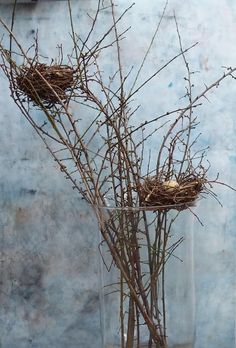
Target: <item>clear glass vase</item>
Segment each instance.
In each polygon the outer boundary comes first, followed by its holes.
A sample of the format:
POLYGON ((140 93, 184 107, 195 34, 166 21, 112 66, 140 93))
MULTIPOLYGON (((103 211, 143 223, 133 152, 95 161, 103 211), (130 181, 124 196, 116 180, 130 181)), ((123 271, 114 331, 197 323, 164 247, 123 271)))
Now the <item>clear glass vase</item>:
POLYGON ((152 207, 148 209, 97 207, 96 212, 100 227, 101 235, 101 240, 99 248, 101 256, 101 290, 100 294, 101 312, 101 323, 103 348, 193 348, 194 344, 195 320, 195 307, 193 261, 193 216, 190 211, 181 208, 177 210, 170 207, 152 207))

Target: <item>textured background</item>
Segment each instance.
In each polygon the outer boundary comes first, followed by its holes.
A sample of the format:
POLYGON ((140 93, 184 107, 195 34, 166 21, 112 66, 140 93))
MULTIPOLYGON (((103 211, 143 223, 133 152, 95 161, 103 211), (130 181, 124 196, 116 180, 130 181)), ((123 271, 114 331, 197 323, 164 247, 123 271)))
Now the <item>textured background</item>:
MULTIPOLYGON (((0 76, 0 221, 0 348, 83 348, 100 347, 98 290, 99 286, 96 225, 87 206, 83 203, 57 169, 44 147, 10 100, 7 82, 0 76)), ((196 348, 235 348, 236 287, 235 276, 236 256, 236 216, 235 211, 236 195, 223 187, 216 187, 224 208, 211 199, 201 202, 197 212, 205 225, 201 227, 196 221, 194 230, 195 246, 196 316, 196 348)), ((173 19, 175 9, 185 47, 199 40, 199 46, 187 55, 193 69, 199 71, 195 78, 196 90, 203 87, 203 80, 207 85, 222 73, 222 66, 234 66, 236 61, 235 37, 236 33, 236 2, 232 0, 191 0, 185 1, 171 0, 159 35, 147 64, 145 73, 149 74, 175 52, 178 46, 173 19)), ((232 80, 224 82, 218 90, 210 93, 210 103, 206 102, 204 107, 199 110, 203 145, 210 145, 209 157, 212 166, 211 173, 213 177, 219 170, 222 180, 236 187, 236 163, 235 144, 236 136, 235 107, 236 83, 232 80)), ((42 54, 52 58, 56 53, 55 44, 62 43, 66 49, 69 45, 67 8, 66 1, 48 1, 36 4, 19 5, 17 10, 16 33, 26 48, 30 45, 38 28, 42 54)), ((127 67, 140 61, 164 4, 161 0, 137 0, 133 11, 127 15, 125 25, 133 25, 124 44, 124 60, 127 67)), ((142 104, 140 116, 159 114, 176 106, 184 92, 184 70, 179 61, 160 75, 158 80, 137 97, 142 104)), ((89 19, 85 14, 95 6, 97 0, 73 0, 74 13, 79 32, 86 31, 89 19)), ((10 23, 11 6, 0 2, 0 15, 6 22, 10 23)), ((116 0, 121 7, 127 6, 127 0, 116 0)), ((111 63, 108 56, 104 63, 108 70, 111 63)))

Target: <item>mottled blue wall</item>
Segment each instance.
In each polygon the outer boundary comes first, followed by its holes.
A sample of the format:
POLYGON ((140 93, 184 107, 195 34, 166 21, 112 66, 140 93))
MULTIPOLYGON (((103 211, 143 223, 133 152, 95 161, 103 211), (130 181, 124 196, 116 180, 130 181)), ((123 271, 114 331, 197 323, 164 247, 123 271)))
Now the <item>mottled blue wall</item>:
MULTIPOLYGON (((96 224, 93 220, 89 209, 72 189, 70 183, 65 180, 45 148, 10 100, 7 83, 1 74, 0 79, 0 207, 0 288, 0 348, 83 348, 100 347, 98 290, 99 286, 96 224)), ((236 222, 235 206, 236 194, 219 185, 216 189, 223 204, 223 209, 212 199, 201 201, 197 210, 205 227, 195 222, 195 272, 196 294, 196 348, 235 348, 236 286, 235 276, 236 222)), ((150 74, 177 50, 178 44, 173 19, 173 10, 175 10, 185 47, 199 40, 199 46, 189 53, 188 58, 194 70, 200 71, 195 76, 196 91, 222 74, 222 66, 233 66, 236 62, 236 2, 232 0, 190 0, 186 1, 170 0, 160 33, 147 63, 145 74, 150 74)), ((218 89, 210 93, 208 102, 198 111, 202 136, 200 142, 210 146, 208 157, 211 163, 211 173, 213 177, 219 170, 221 179, 236 188, 236 124, 235 120, 236 100, 236 82, 229 79, 218 89)), ((17 11, 16 29, 18 36, 25 46, 29 46, 36 30, 39 29, 39 38, 42 43, 40 52, 46 56, 55 56, 57 42, 69 47, 69 30, 66 1, 48 1, 33 5, 19 5, 17 11)), ((128 66, 139 62, 165 3, 159 0, 137 0, 134 9, 127 16, 125 24, 131 24, 132 28, 123 44, 124 64, 128 66)), ((178 61, 160 75, 157 82, 148 86, 143 94, 137 97, 142 104, 140 116, 159 114, 176 106, 184 92, 183 77, 185 73, 183 65, 178 61)), ((74 12, 80 32, 86 30, 89 20, 85 12, 95 7, 96 0, 73 0, 74 12)), ((0 5, 0 16, 10 23, 11 5, 0 5)), ((118 0, 122 9, 128 4, 126 0, 118 0)), ((108 56, 104 66, 111 64, 108 56)))

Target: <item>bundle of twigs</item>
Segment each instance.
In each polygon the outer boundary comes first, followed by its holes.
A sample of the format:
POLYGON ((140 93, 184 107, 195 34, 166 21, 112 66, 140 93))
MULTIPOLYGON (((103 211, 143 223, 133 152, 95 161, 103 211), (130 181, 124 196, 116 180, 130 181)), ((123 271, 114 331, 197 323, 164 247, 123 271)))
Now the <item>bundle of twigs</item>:
POLYGON ((45 102, 48 104, 53 104, 58 103, 61 101, 65 101, 69 96, 65 93, 73 86, 74 80, 74 69, 67 65, 49 65, 42 63, 36 62, 29 65, 25 65, 18 67, 16 79, 16 87, 26 96, 37 104, 40 102, 45 102))
POLYGON ((158 177, 155 176, 151 177, 147 177, 142 184, 139 189, 140 197, 140 204, 143 206, 169 206, 178 207, 178 209, 186 209, 190 205, 194 203, 204 189, 204 184, 207 180, 203 177, 193 175, 191 176, 184 177, 179 180, 174 180, 160 181, 158 177))
POLYGON ((73 183, 73 187, 94 207, 102 236, 108 248, 115 266, 120 272, 120 348, 141 348, 142 328, 146 327, 149 335, 148 348, 168 348, 165 314, 165 266, 167 261, 182 240, 169 246, 170 232, 175 219, 169 217, 169 208, 180 205, 182 209, 190 206, 211 182, 206 180, 206 172, 203 161, 204 150, 195 152, 194 147, 197 137, 192 130, 197 126, 197 118, 194 114, 194 110, 211 90, 219 86, 222 81, 228 77, 235 77, 236 68, 228 68, 221 77, 194 96, 193 91, 192 75, 186 57, 187 52, 197 44, 183 49, 177 23, 176 27, 179 39, 179 52, 164 63, 162 67, 155 71, 142 82, 138 81, 164 15, 164 10, 138 71, 131 82, 131 89, 127 80, 132 78, 131 70, 127 74, 122 65, 121 42, 127 30, 121 31, 118 24, 133 4, 116 17, 114 0, 108 0, 109 7, 104 7, 104 1, 97 0, 97 9, 87 36, 83 38, 76 34, 74 29, 70 1, 68 0, 73 46, 73 51, 65 65, 48 65, 38 62, 37 55, 32 59, 22 47, 13 33, 14 13, 10 29, 0 17, 0 23, 10 37, 9 52, 0 41, 1 67, 9 82, 11 95, 21 112, 34 128, 65 175, 73 183), (182 58, 186 69, 186 105, 143 122, 132 123, 134 114, 139 108, 133 107, 131 102, 138 93, 165 68, 178 58, 182 58), (145 142, 163 128, 165 124, 167 128, 156 153, 150 153, 148 166, 146 168, 144 158, 145 142), (93 35, 100 24, 100 13, 109 9, 111 16, 111 22, 106 30, 101 36, 93 35), (70 101, 75 102, 92 113, 91 119, 86 118, 86 125, 77 122, 85 114, 73 115, 70 101), (101 59, 103 51, 114 57, 112 74, 104 77, 101 59), (158 204, 167 206, 166 210, 155 210, 155 219, 149 224, 147 220, 147 211, 158 204), (119 207, 118 212, 105 211, 106 197, 111 194, 115 208, 119 207), (17 61, 21 56, 23 63, 17 67, 14 59, 15 55, 11 49, 13 41, 18 49, 17 61), (29 105, 32 100, 41 112, 41 117, 37 118, 29 105), (150 240, 151 230, 155 231, 154 239, 150 240), (146 249, 142 260, 141 248, 146 249), (135 211, 138 202, 142 209, 135 211), (124 304, 129 302, 127 311, 124 304), (161 123, 166 117, 168 122, 161 123), (154 171, 157 176, 151 176, 154 171))

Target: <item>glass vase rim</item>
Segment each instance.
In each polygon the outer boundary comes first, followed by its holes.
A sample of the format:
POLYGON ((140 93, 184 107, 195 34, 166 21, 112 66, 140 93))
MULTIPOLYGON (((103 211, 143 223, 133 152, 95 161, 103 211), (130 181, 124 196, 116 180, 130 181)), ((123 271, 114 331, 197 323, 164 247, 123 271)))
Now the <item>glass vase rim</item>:
POLYGON ((197 202, 200 199, 198 199, 193 202, 186 203, 166 204, 162 204, 150 206, 117 206, 113 205, 97 204, 91 204, 96 208, 108 210, 112 210, 117 211, 115 210, 122 211, 150 211, 165 210, 169 210, 173 209, 178 210, 184 210, 193 207, 195 207, 197 202))

